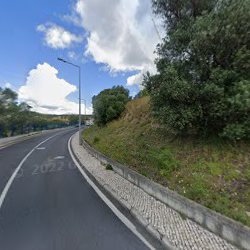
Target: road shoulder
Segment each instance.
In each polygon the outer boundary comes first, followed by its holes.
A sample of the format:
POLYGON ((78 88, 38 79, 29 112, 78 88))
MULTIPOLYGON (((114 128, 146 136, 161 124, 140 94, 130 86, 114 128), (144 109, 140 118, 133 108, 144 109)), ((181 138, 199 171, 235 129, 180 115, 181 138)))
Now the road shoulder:
POLYGON ((106 169, 104 165, 98 160, 89 154, 83 147, 78 145, 78 134, 76 134, 72 137, 71 146, 74 153, 81 165, 102 187, 104 189, 135 219, 138 222, 156 239, 161 242, 162 245, 168 249, 238 249, 214 234, 208 231, 189 219, 185 218, 175 211, 153 197, 146 193, 141 189, 112 171, 106 169))

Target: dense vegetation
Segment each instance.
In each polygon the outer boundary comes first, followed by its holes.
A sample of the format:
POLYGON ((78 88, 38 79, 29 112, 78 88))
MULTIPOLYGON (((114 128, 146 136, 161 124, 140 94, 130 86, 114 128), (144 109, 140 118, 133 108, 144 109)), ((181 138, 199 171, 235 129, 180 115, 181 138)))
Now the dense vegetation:
POLYGON ((166 35, 161 44, 157 48, 158 56, 156 60, 157 74, 153 75, 147 74, 144 78, 145 89, 138 94, 133 101, 127 103, 125 112, 115 121, 109 122, 119 116, 124 108, 115 110, 120 99, 112 97, 110 90, 105 91, 98 99, 94 98, 94 108, 97 125, 107 126, 94 126, 84 132, 84 137, 89 143, 108 156, 130 167, 144 175, 176 191, 185 196, 219 212, 250 226, 250 109, 250 0, 153 0, 154 12, 163 18, 166 35))
POLYGON ((144 83, 146 88, 151 97, 152 110, 156 117, 172 131, 183 134, 218 135, 234 140, 250 138, 250 21, 250 0, 202 0, 198 1, 190 0, 153 0, 153 6, 155 13, 164 19, 166 35, 162 43, 157 48, 158 57, 156 61, 158 75, 146 75, 144 83))
POLYGON ((106 89, 101 92, 96 96, 94 96, 92 101, 93 105, 95 122, 97 125, 102 126, 106 124, 114 119, 118 118, 123 111, 124 111, 126 103, 130 100, 129 95, 129 91, 122 86, 114 86, 114 87, 110 89, 106 89))
POLYGON ((245 224, 250 227, 250 144, 246 142, 229 143, 220 138, 209 138, 179 137, 174 139, 150 114, 150 105, 149 97, 144 97, 129 102, 126 107, 125 111, 120 118, 107 124, 104 128, 95 126, 84 131, 84 137, 87 142, 98 150, 117 161, 126 165, 153 180, 166 186, 191 199, 245 224))
POLYGON ((78 120, 78 117, 74 115, 63 115, 65 116, 47 115, 41 114, 31 111, 31 107, 25 103, 18 103, 17 99, 18 97, 15 92, 8 88, 2 89, 0 87, 0 138, 2 137, 11 136, 19 134, 27 133, 40 130, 58 128, 77 124, 78 120))

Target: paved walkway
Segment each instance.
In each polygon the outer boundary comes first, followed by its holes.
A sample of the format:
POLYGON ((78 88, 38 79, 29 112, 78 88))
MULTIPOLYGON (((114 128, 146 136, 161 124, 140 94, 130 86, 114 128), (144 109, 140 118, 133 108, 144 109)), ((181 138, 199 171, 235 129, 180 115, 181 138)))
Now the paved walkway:
POLYGON ((123 201, 145 220, 152 225, 154 231, 156 229, 160 236, 167 240, 170 244, 178 249, 199 250, 203 249, 220 250, 231 250, 238 249, 221 238, 210 232, 189 219, 181 217, 180 214, 175 211, 146 193, 141 189, 120 176, 112 171, 108 171, 98 160, 90 155, 83 147, 78 145, 78 133, 72 139, 72 146, 76 155, 89 172, 103 185, 117 197, 123 201))

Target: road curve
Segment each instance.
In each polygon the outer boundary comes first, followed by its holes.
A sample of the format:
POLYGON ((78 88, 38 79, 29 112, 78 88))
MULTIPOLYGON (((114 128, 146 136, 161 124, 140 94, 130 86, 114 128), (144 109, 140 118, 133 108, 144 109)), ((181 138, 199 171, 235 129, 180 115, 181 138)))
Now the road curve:
POLYGON ((68 141, 72 134, 76 132, 75 128, 66 130, 54 132, 36 137, 0 150, 0 191, 2 202, 0 205, 0 249, 7 250, 78 250, 83 249, 89 250, 94 249, 134 249, 138 250, 143 249, 148 249, 144 243, 138 238, 118 219, 104 202, 99 197, 83 177, 72 160, 68 150, 68 141), (20 169, 15 177, 13 174, 19 165, 20 169), (45 142, 37 147, 37 145, 43 141, 45 142))

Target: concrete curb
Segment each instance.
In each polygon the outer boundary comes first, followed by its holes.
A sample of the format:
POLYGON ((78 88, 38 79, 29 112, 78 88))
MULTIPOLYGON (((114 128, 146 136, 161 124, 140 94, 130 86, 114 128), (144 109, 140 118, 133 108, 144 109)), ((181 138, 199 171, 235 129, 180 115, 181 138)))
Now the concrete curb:
POLYGON ((1 138, 0 141, 0 149, 2 149, 17 143, 33 138, 42 134, 46 133, 63 129, 65 129, 66 128, 62 128, 58 129, 44 130, 21 135, 10 137, 1 138))
MULTIPOLYGON (((138 210, 133 207, 123 199, 119 197, 110 189, 108 185, 104 185, 104 187, 109 194, 117 201, 119 202, 121 206, 127 210, 136 221, 138 223, 156 240, 159 241, 164 248, 170 250, 177 250, 169 241, 167 238, 154 228, 152 224, 147 221, 143 218, 138 210)), ((98 181, 97 178, 96 181, 98 181)))
POLYGON ((11 137, 0 139, 0 149, 3 148, 7 147, 16 143, 21 142, 34 137, 39 135, 40 134, 42 133, 40 132, 36 132, 29 134, 21 135, 17 137, 11 137), (4 140, 5 139, 7 140, 4 140), (4 141, 1 141, 2 140, 4 141))
MULTIPOLYGON (((87 150, 88 153, 100 161, 104 164, 110 164, 115 172, 135 185, 139 187, 147 193, 155 198, 159 200, 171 208, 185 216, 194 221, 206 229, 210 231, 231 243, 241 249, 250 250, 250 228, 199 204, 180 195, 175 192, 152 181, 123 165, 112 160, 107 157, 101 153, 91 147, 88 143, 83 140, 82 143, 83 147, 87 150)), ((153 232, 151 227, 147 227, 150 232, 159 238, 158 233, 153 232)), ((165 246, 169 246, 166 238, 161 238, 160 236, 162 242, 165 242, 165 246)), ((170 249, 175 249, 170 246, 170 249)))
POLYGON ((103 191, 108 194, 108 196, 115 200, 117 202, 118 202, 121 207, 133 217, 140 226, 144 228, 144 230, 148 232, 153 239, 158 242, 163 247, 157 249, 177 250, 178 249, 173 246, 171 244, 165 236, 161 234, 154 228, 152 224, 148 222, 143 218, 138 210, 132 207, 131 206, 127 201, 117 196, 115 192, 106 184, 104 184, 97 179, 89 170, 85 168, 81 161, 79 159, 77 155, 74 151, 74 149, 72 145, 72 139, 70 145, 73 154, 75 158, 80 165, 88 176, 89 176, 94 183, 102 187, 103 191))

